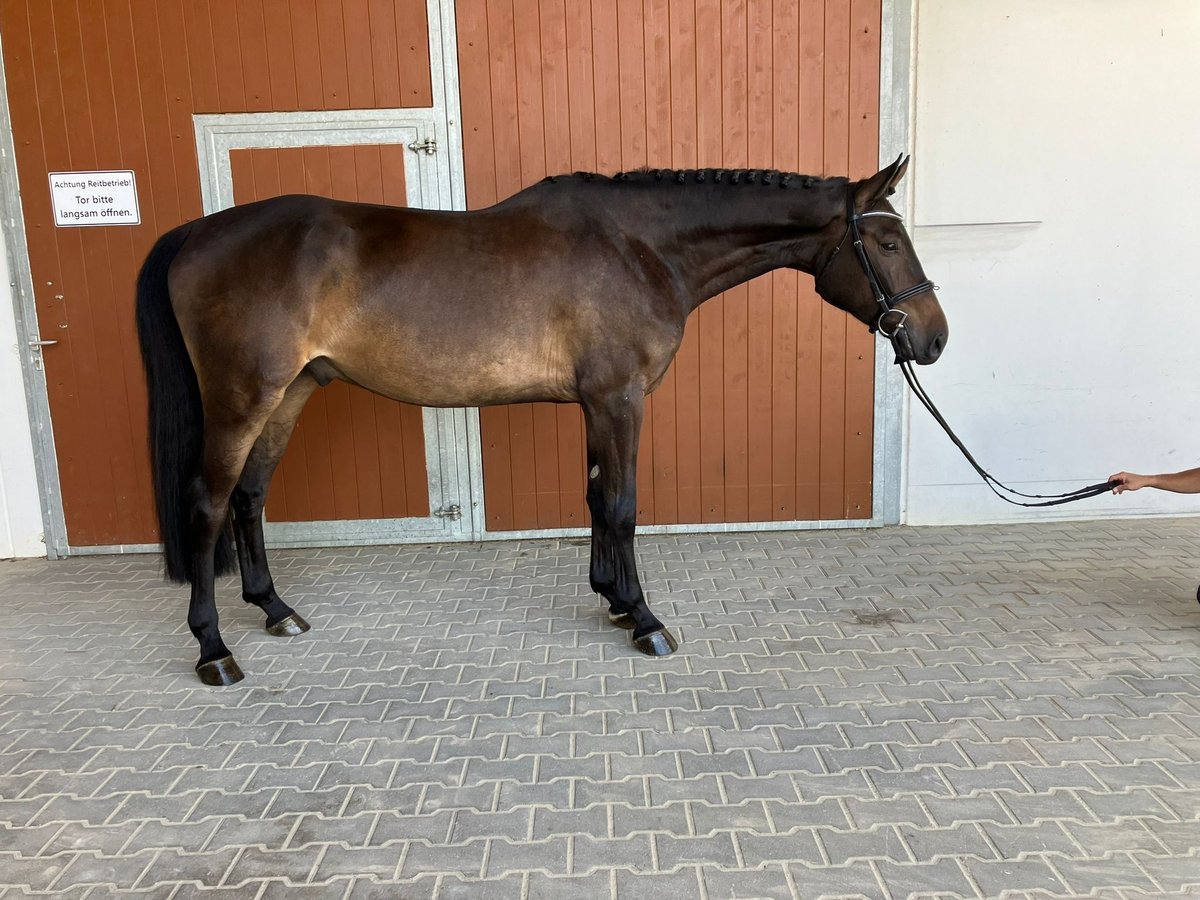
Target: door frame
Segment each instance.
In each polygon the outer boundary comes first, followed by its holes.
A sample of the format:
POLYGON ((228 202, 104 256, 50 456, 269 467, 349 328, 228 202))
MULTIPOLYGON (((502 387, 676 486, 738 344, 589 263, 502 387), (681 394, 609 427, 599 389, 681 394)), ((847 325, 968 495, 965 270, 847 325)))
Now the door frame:
POLYGON ((0 54, 0 215, 3 219, 4 244, 9 268, 11 298, 17 339, 16 350, 19 356, 41 509, 44 542, 48 559, 57 559, 69 554, 57 459, 46 380, 39 353, 28 342, 37 338, 39 327, 23 211, 16 169, 14 138, 9 108, 8 89, 2 54, 0 54))

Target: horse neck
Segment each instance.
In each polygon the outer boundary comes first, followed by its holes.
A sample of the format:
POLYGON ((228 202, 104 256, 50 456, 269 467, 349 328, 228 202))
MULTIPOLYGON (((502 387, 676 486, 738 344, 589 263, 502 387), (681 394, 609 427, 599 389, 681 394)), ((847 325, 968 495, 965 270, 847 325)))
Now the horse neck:
POLYGON ((690 305, 688 312, 723 291, 786 265, 813 274, 824 255, 824 228, 841 211, 844 200, 845 183, 816 182, 812 187, 753 184, 704 183, 659 189, 645 221, 653 233, 652 244, 681 276, 690 305))

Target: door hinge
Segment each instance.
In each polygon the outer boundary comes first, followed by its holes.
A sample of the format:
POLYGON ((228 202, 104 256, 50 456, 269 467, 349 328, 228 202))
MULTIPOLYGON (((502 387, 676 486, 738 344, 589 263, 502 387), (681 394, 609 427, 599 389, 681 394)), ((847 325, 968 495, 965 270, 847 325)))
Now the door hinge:
POLYGON ((414 141, 409 143, 407 147, 414 152, 425 152, 428 156, 437 152, 437 143, 435 139, 431 138, 426 138, 423 142, 414 141))
POLYGON ((460 505, 455 504, 440 508, 433 512, 432 516, 451 521, 459 521, 462 517, 462 511, 460 505))

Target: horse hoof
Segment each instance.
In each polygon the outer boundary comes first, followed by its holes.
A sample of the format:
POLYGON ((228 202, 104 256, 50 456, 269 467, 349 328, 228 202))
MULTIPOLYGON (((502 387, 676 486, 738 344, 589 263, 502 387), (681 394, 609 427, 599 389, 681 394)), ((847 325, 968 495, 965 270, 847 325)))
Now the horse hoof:
POLYGON ((610 609, 608 616, 610 623, 622 629, 631 630, 635 627, 635 622, 633 618, 630 614, 617 612, 610 609))
POLYGON ((298 614, 294 612, 274 623, 266 625, 266 631, 272 636, 294 636, 310 631, 310 625, 298 614))
POLYGON ((204 684, 212 686, 224 686, 233 684, 243 680, 244 674, 231 654, 218 659, 196 664, 197 673, 204 684))
POLYGON ((632 643, 635 649, 646 655, 658 657, 669 655, 677 649, 678 645, 676 640, 666 628, 662 628, 641 636, 632 638, 632 643))

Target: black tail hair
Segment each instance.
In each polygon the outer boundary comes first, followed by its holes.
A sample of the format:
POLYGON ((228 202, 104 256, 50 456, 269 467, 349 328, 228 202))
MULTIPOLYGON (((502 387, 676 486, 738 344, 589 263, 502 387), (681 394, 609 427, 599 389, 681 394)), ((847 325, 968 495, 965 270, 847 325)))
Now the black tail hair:
MULTIPOLYGON (((189 583, 193 580, 192 527, 203 444, 203 411, 197 378, 170 301, 168 285, 168 269, 188 237, 190 222, 162 235, 151 249, 140 271, 137 283, 136 323, 148 390, 150 454, 160 535, 163 543, 167 577, 174 582, 189 583)), ((228 527, 218 537, 215 560, 217 576, 235 570, 236 560, 228 527)))

